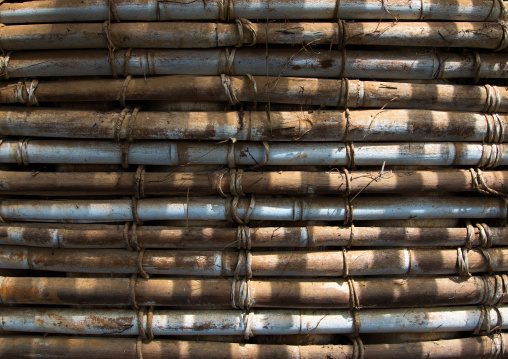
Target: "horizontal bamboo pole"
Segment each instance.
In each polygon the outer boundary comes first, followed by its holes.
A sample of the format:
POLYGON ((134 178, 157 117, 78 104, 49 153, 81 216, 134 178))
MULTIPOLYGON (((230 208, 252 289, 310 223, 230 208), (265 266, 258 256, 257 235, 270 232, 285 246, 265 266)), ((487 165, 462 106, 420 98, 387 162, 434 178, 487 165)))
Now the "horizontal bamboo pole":
MULTIPOLYGON (((231 50, 227 49, 181 49, 171 50, 161 49, 121 50, 115 53, 113 67, 107 50, 86 50, 30 51, 10 54, 7 62, 4 56, 2 72, 5 78, 18 77, 106 76, 125 75, 139 76, 156 75, 239 75, 326 78, 362 78, 366 79, 417 80, 465 78, 508 78, 508 70, 504 65, 507 61, 508 55, 504 53, 444 53, 404 51, 360 51, 356 50, 338 51, 302 51, 291 49, 270 49, 267 56, 267 49, 239 49, 231 50)), ((27 43, 26 47, 31 48, 31 44, 27 43)))
POLYGON ((495 277, 472 277, 465 279, 460 277, 440 278, 425 277, 400 279, 379 278, 357 279, 352 282, 353 290, 346 279, 330 281, 308 280, 263 280, 235 281, 227 279, 139 279, 135 281, 128 278, 88 278, 0 277, 0 299, 2 304, 33 305, 87 305, 146 306, 195 307, 212 306, 216 307, 287 308, 349 308, 352 294, 358 298, 359 308, 429 307, 459 305, 500 305, 505 303, 508 289, 508 276, 497 276, 495 277))
POLYGON ((447 218, 451 219, 470 218, 505 218, 507 214, 507 207, 504 201, 498 198, 458 197, 357 197, 352 204, 347 198, 272 198, 268 197, 250 198, 224 198, 216 197, 173 197, 133 200, 129 199, 57 200, 3 199, 0 203, 0 217, 5 221, 48 221, 84 223, 168 220, 203 220, 216 221, 225 220, 242 222, 250 220, 271 221, 295 221, 316 220, 327 221, 409 219, 426 219, 447 218))
POLYGON ((384 166, 474 166, 489 168, 508 164, 508 146, 503 145, 462 142, 441 142, 431 143, 423 142, 357 143, 353 144, 336 142, 224 142, 154 141, 118 142, 102 140, 49 140, 23 139, 17 140, 5 139, 0 142, 0 163, 16 163, 20 165, 27 165, 36 163, 121 164, 125 167, 130 164, 170 166, 203 165, 228 165, 232 167, 242 166, 283 165, 291 166, 296 165, 339 166, 379 166, 376 170, 384 166))
POLYGON ((124 225, 112 225, 24 223, 0 224, 0 244, 56 248, 131 248, 135 238, 138 245, 143 248, 208 249, 242 248, 285 247, 337 247, 341 246, 380 247, 463 247, 468 243, 470 234, 472 246, 485 246, 489 243, 495 246, 508 246, 508 227, 490 227, 486 233, 488 241, 482 237, 483 233, 475 226, 468 230, 465 226, 461 228, 374 227, 328 227, 318 226, 296 227, 266 227, 250 228, 243 226, 235 228, 145 226, 129 227, 125 228, 124 225), (244 229, 249 240, 241 240, 244 229))
POLYGON ((135 140, 226 140, 230 137, 242 141, 285 140, 320 141, 412 141, 424 139, 428 142, 435 141, 458 141, 503 142, 505 137, 504 127, 508 129, 508 115, 488 115, 481 113, 421 110, 382 110, 320 111, 305 112, 301 111, 284 112, 280 111, 271 111, 269 117, 266 111, 222 112, 209 111, 205 112, 159 112, 147 111, 99 112, 91 110, 73 110, 53 108, 21 109, 17 107, 2 107, 0 111, 0 133, 4 136, 111 139, 117 140, 127 138, 135 140))
POLYGON ((508 272, 508 249, 491 248, 486 250, 473 249, 468 252, 468 268, 462 269, 459 265, 464 254, 455 249, 400 249, 332 251, 286 251, 254 252, 250 253, 221 251, 147 250, 140 252, 110 249, 57 249, 13 246, 1 246, 0 251, 0 268, 46 271, 87 273, 150 274, 219 277, 230 277, 238 273, 243 276, 252 274, 253 277, 269 276, 274 277, 338 277, 349 274, 350 276, 423 275, 447 275, 466 274, 466 269, 471 273, 500 272, 508 272))
MULTIPOLYGON (((374 193, 441 192, 473 192, 477 190, 473 180, 477 178, 476 171, 473 176, 470 170, 445 169, 432 171, 406 171, 402 170, 388 171, 349 171, 348 175, 338 171, 322 172, 285 171, 259 172, 242 172, 223 170, 212 173, 204 172, 121 172, 36 172, 0 171, 0 193, 7 195, 74 196, 135 195, 143 194, 147 196, 177 195, 186 195, 188 191, 193 194, 234 194, 240 191, 246 194, 282 194, 289 195, 312 194, 335 194, 350 195, 374 193), (138 186, 136 180, 144 182, 138 186)), ((508 186, 508 171, 482 171, 481 175, 486 187, 479 184, 480 189, 489 188, 502 193, 508 186)))
POLYGON ((379 21, 380 19, 419 20, 486 21, 496 21, 503 18, 504 5, 487 0, 459 1, 442 0, 435 2, 426 0, 417 2, 405 1, 394 3, 381 3, 375 0, 343 0, 338 4, 335 0, 317 1, 296 1, 289 3, 283 0, 272 0, 269 4, 262 0, 208 1, 207 5, 191 2, 178 2, 155 0, 116 0, 112 2, 105 0, 86 0, 78 2, 63 3, 57 0, 50 0, 42 2, 4 3, 0 6, 0 22, 5 24, 16 23, 25 23, 72 22, 116 20, 121 21, 216 20, 231 21, 238 18, 257 19, 276 19, 285 20, 296 19, 329 20, 338 18, 343 19, 369 19, 379 21))
MULTIPOLYGON (((291 359, 297 358, 306 359, 335 358, 348 359, 358 359, 354 345, 269 345, 247 344, 199 341, 192 341, 186 342, 166 339, 143 342, 133 338, 73 337, 51 336, 32 336, 28 335, 18 336, 9 335, 0 337, 0 352, 4 353, 5 357, 27 359, 37 356, 84 359, 102 359, 106 357, 118 357, 137 358, 140 351, 144 359, 160 359, 176 357, 183 359, 224 359, 264 358, 291 359)), ((403 357, 407 359, 442 358, 458 358, 465 355, 470 359, 483 359, 504 353, 505 343, 508 339, 507 334, 500 333, 492 336, 479 336, 458 339, 415 342, 395 344, 363 344, 363 359, 389 359, 403 357)))
MULTIPOLYGON (((242 25, 235 23, 194 22, 124 23, 112 22, 108 27, 101 23, 38 24, 3 26, 0 30, 0 47, 4 50, 14 50, 107 48, 111 46, 117 48, 206 48, 264 44, 288 45, 293 44, 319 44, 397 46, 448 47, 467 47, 497 50, 504 50, 508 44, 504 38, 504 30, 501 24, 480 22, 374 22, 324 23, 301 22, 283 23, 246 23, 242 25)), ((13 63, 17 56, 11 56, 13 63)))
MULTIPOLYGON (((349 310, 261 310, 245 315, 239 310, 195 310, 191 312, 184 310, 156 310, 149 322, 147 313, 138 320, 138 311, 113 309, 25 308, 1 307, 0 312, 0 329, 6 331, 91 335, 108 335, 133 336, 139 334, 138 326, 155 335, 243 335, 247 337, 255 335, 342 334, 354 334, 354 325, 352 315, 349 310)), ((457 331, 464 332, 474 331, 478 327, 489 328, 508 329, 508 324, 502 320, 508 316, 508 308, 503 306, 497 309, 474 306, 453 307, 388 309, 366 309, 358 311, 359 319, 361 323, 360 333, 416 333, 457 331)))
POLYGON ((352 80, 344 81, 338 80, 283 77, 278 78, 262 76, 252 78, 256 83, 256 93, 252 81, 247 77, 191 76, 160 76, 133 78, 129 81, 122 79, 92 79, 41 81, 0 82, 0 103, 8 104, 17 103, 35 105, 40 102, 83 101, 135 101, 158 100, 172 101, 176 98, 180 101, 236 101, 284 103, 307 105, 359 108, 414 108, 449 111, 508 112, 508 91, 505 87, 428 84, 381 82, 352 80))

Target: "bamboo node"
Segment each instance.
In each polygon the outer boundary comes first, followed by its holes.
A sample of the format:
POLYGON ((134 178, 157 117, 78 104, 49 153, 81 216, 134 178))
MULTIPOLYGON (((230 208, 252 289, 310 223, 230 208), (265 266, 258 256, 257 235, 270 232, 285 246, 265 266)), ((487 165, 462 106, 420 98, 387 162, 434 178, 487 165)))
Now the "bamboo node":
POLYGON ((463 249, 459 247, 457 249, 457 259, 458 271, 460 276, 469 277, 471 276, 469 269, 468 252, 470 251, 466 248, 463 249))
POLYGON ((18 141, 16 147, 16 160, 17 164, 21 166, 22 165, 27 166, 30 164, 28 154, 28 144, 31 139, 30 138, 26 138, 18 141))
POLYGON ((486 91, 486 99, 484 107, 482 112, 486 113, 490 113, 497 112, 501 103, 501 95, 497 87, 495 86, 490 85, 486 84, 484 87, 486 91))

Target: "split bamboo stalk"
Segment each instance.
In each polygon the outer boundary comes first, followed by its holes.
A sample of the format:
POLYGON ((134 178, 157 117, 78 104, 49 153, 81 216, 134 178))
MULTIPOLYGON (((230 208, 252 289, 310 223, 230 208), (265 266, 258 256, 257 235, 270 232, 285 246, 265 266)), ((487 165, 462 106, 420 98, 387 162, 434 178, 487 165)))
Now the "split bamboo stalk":
POLYGON ((357 276, 446 275, 493 272, 499 273, 508 271, 508 249, 499 248, 465 250, 449 249, 393 249, 314 251, 243 252, 229 251, 146 250, 139 252, 110 249, 58 249, 11 246, 1 246, 0 251, 0 268, 60 272, 138 274, 145 276, 152 274, 215 277, 231 277, 236 275, 254 277, 328 277, 357 276))
POLYGON ((169 166, 204 165, 228 165, 232 168, 239 166, 286 165, 347 166, 393 166, 473 166, 489 168, 508 164, 508 146, 503 145, 462 142, 438 142, 434 143, 422 142, 357 143, 323 142, 229 142, 151 141, 119 142, 100 140, 41 140, 25 138, 20 140, 6 139, 0 141, 0 163, 17 163, 21 165, 28 165, 32 163, 49 163, 68 164, 72 163, 91 164, 121 164, 125 167, 130 164, 169 166))
POLYGON ((480 171, 484 185, 479 182, 477 171, 448 169, 429 171, 407 171, 403 170, 387 171, 351 171, 347 174, 335 171, 324 172, 278 171, 265 172, 253 171, 248 172, 224 169, 216 172, 55 172, 36 172, 0 171, 0 193, 7 195, 76 196, 134 195, 157 196, 196 194, 207 195, 218 194, 233 195, 239 192, 258 195, 269 194, 299 195, 304 194, 331 194, 350 195, 374 193, 441 192, 472 192, 487 189, 504 192, 508 186, 508 171, 480 171), (144 183, 138 185, 136 181, 144 183))
POLYGON ((0 203, 0 217, 5 221, 51 221, 77 223, 143 221, 166 220, 201 220, 216 221, 223 220, 236 221, 243 224, 243 220, 284 221, 295 221, 316 220, 327 221, 413 219, 424 219, 447 218, 451 219, 470 218, 505 218, 507 214, 506 202, 498 198, 482 197, 358 197, 354 199, 354 205, 346 198, 288 198, 254 197, 248 198, 232 197, 226 198, 216 197, 176 197, 144 199, 57 200, 4 199, 0 203))
POLYGON ((235 228, 143 226, 73 224, 23 223, 0 224, 0 244, 55 248, 135 248, 136 244, 142 248, 191 249, 259 248, 274 247, 343 247, 347 246, 358 247, 465 247, 470 241, 472 246, 508 246, 508 227, 483 227, 486 231, 485 236, 479 226, 456 228, 378 227, 361 227, 357 225, 353 227, 321 226, 291 227, 266 227, 250 228, 246 226, 235 228), (245 241, 241 238, 245 233, 245 241))
MULTIPOLYGON (((355 333, 353 315, 349 310, 257 310, 246 314, 239 310, 157 310, 144 315, 138 319, 138 311, 113 309, 25 308, 1 307, 0 312, 0 329, 6 331, 54 333, 65 334, 134 336, 141 332, 140 327, 147 333, 155 335, 243 335, 247 338, 255 335, 350 334, 355 333)), ((366 309, 358 311, 360 326, 359 333, 416 333, 457 331, 464 332, 474 331, 478 328, 508 330, 508 323, 502 320, 508 316, 508 307, 488 308, 476 306, 387 309, 366 309)))
POLYGON ((3 3, 0 7, 0 22, 5 24, 20 23, 43 23, 54 22, 129 21, 213 20, 231 21, 238 18, 255 19, 272 19, 289 20, 293 19, 328 20, 342 19, 399 20, 495 21, 502 20, 506 13, 503 1, 475 0, 471 1, 459 0, 421 1, 381 2, 374 0, 341 0, 340 4, 336 0, 316 1, 296 1, 272 0, 269 4, 262 0, 209 1, 205 5, 193 2, 178 2, 159 0, 86 0, 78 2, 63 3, 58 0, 34 1, 19 3, 3 3))
MULTIPOLYGON (((0 337, 0 352, 9 358, 31 359, 35 356, 45 356, 55 358, 97 359, 121 357, 137 358, 141 352, 143 359, 163 359, 167 358, 196 359, 224 359, 265 358, 290 359, 296 358, 307 359, 335 358, 350 359, 358 358, 357 349, 352 345, 265 345, 196 341, 186 342, 166 339, 143 342, 134 338, 38 336, 25 335, 21 336, 8 335, 0 337)), ((501 358, 505 355, 505 343, 508 339, 506 334, 500 333, 492 336, 478 336, 458 339, 415 342, 396 344, 363 344, 363 359, 388 359, 397 358, 416 359, 437 358, 458 358, 466 356, 470 359, 501 358)))
MULTIPOLYGON (((316 51, 308 51, 289 49, 270 49, 267 56, 267 49, 189 49, 185 50, 147 49, 121 50, 109 55, 108 50, 84 50, 30 51, 10 54, 7 61, 4 56, 0 70, 4 78, 21 77, 104 76, 130 75, 135 76, 160 75, 239 75, 323 78, 357 78, 403 80, 409 79, 414 80, 469 78, 508 78, 508 70, 505 65, 508 55, 504 53, 444 53, 404 51, 362 51, 354 50, 332 51, 328 50, 316 51)), ((29 49, 33 45, 27 42, 29 49)))
POLYGON ((424 110, 352 110, 348 112, 342 111, 297 111, 287 112, 273 111, 268 115, 266 111, 218 112, 162 112, 144 111, 102 112, 90 110, 73 110, 53 108, 28 109, 16 107, 1 107, 0 112, 0 134, 7 136, 108 139, 118 140, 128 138, 135 140, 226 140, 231 137, 241 141, 283 140, 322 141, 407 141, 424 140, 428 142, 437 141, 453 141, 504 142, 505 134, 504 128, 508 128, 508 115, 424 110))
MULTIPOLYGON (((128 48, 207 48, 235 46, 239 47, 260 44, 291 45, 289 44, 304 45, 332 44, 342 46, 351 45, 446 47, 467 47, 503 51, 508 45, 503 26, 499 23, 491 22, 339 22, 330 23, 295 22, 291 23, 226 23, 198 22, 120 23, 114 22, 109 25, 101 23, 37 24, 4 26, 0 28, 0 47, 5 50, 67 49, 128 48)), ((15 62, 17 56, 10 56, 10 60, 15 62)))
POLYGON ((116 101, 123 102, 132 100, 141 101, 151 100, 180 101, 228 101, 235 103, 244 101, 255 102, 290 103, 292 104, 358 108, 413 108, 450 111, 508 112, 508 89, 504 87, 486 86, 427 84, 342 80, 272 77, 261 76, 253 78, 256 83, 256 93, 252 81, 247 77, 209 76, 160 76, 122 79, 92 79, 43 81, 33 80, 0 83, 0 103, 20 103, 35 106, 40 102, 82 101, 116 101))
POLYGON ((314 280, 250 280, 246 282, 240 280, 220 279, 139 279, 134 281, 128 278, 76 278, 34 277, 0 277, 0 299, 2 304, 30 305, 85 305, 146 306, 195 307, 212 306, 216 307, 285 308, 349 308, 351 295, 358 297, 359 308, 430 307, 460 305, 505 305, 508 288, 508 276, 488 277, 452 277, 448 278, 434 277, 419 277, 402 279, 380 278, 356 279, 352 281, 353 289, 346 278, 332 281, 314 280), (244 293, 246 285, 249 291, 244 293))

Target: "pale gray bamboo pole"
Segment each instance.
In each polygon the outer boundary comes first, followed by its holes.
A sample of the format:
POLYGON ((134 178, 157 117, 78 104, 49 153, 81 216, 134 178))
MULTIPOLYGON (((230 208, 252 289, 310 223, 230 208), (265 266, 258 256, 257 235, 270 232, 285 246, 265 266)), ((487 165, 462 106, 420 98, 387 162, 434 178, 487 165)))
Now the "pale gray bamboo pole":
POLYGON ((296 1, 288 4, 285 0, 273 0, 269 4, 262 0, 209 1, 205 7, 202 3, 153 0, 116 0, 112 2, 105 0, 87 0, 62 4, 59 0, 16 3, 3 3, 0 7, 0 22, 5 24, 16 23, 103 21, 109 20, 116 21, 218 20, 231 21, 238 18, 257 19, 278 19, 282 20, 293 19, 368 19, 378 21, 382 19, 389 20, 436 20, 459 21, 496 21, 503 18, 505 5, 501 2, 484 0, 467 1, 463 0, 442 0, 434 2, 428 0, 418 1, 408 1, 401 3, 388 3, 371 0, 343 0, 339 3, 334 0, 316 1, 296 1))
MULTIPOLYGON (((243 335, 247 338, 255 335, 338 334, 351 334, 355 332, 353 314, 348 310, 256 310, 246 314, 239 310, 154 310, 149 316, 148 311, 138 318, 138 310, 102 309, 43 308, 32 307, 26 308, 0 307, 0 328, 5 331, 55 333, 65 334, 134 336, 141 332, 139 326, 146 333, 156 335, 243 335)), ((359 319, 361 323, 360 333, 416 333, 457 331, 464 332, 473 332, 477 327, 488 332, 493 328, 507 329, 508 325, 502 318, 508 316, 508 307, 502 306, 497 308, 476 306, 387 309, 366 309, 358 311, 359 319)))
POLYGON ((118 249, 62 249, 10 246, 0 246, 0 268, 7 269, 59 272, 137 274, 146 277, 151 274, 181 276, 228 277, 238 276, 259 277, 326 277, 430 275, 457 275, 466 276, 472 273, 508 272, 508 251, 505 247, 485 249, 481 248, 465 249, 423 249, 393 248, 361 250, 272 251, 266 252, 193 250, 155 250, 149 249, 138 252, 118 249))
MULTIPOLYGON (((465 78, 508 78, 508 69, 504 65, 508 59, 508 53, 443 53, 404 51, 360 51, 356 50, 332 51, 326 50, 313 52, 289 49, 270 49, 267 57, 265 49, 227 49, 151 49, 121 50, 109 55, 107 50, 69 50, 16 52, 5 56, 0 63, 0 69, 5 78, 22 77, 102 76, 127 75, 137 76, 158 75, 218 75, 222 74, 235 75, 272 76, 292 76, 318 78, 360 78, 402 80, 408 79, 418 80, 465 78)), ((38 46, 37 41, 33 44, 27 42, 26 49, 38 46)))
POLYGON ((288 103, 308 106, 312 105, 323 106, 358 108, 413 108, 452 111, 508 112, 508 91, 506 87, 486 85, 482 86, 474 86, 350 80, 340 80, 260 76, 250 79, 246 76, 242 77, 216 76, 159 76, 121 79, 92 79, 43 81, 35 80, 26 80, 0 83, 0 103, 9 104, 16 103, 36 105, 40 102, 83 101, 117 101, 121 103, 132 100, 141 101, 151 100, 180 101, 229 101, 234 104, 243 101, 255 102, 288 103))
POLYGON ((176 307, 188 307, 217 306, 225 308, 249 307, 254 308, 349 308, 351 294, 356 294, 360 308, 377 308, 432 307, 458 305, 501 305, 505 303, 508 286, 508 276, 449 277, 412 277, 403 279, 383 278, 355 278, 350 288, 348 279, 328 280, 311 280, 293 279, 259 280, 210 279, 178 278, 165 279, 155 278, 134 280, 130 278, 69 278, 47 277, 0 277, 0 300, 3 305, 83 305, 104 306, 108 305, 125 306, 135 305, 142 306, 150 305, 176 307), (422 296, 426 298, 425 302, 421 301, 422 296))
POLYGON ((491 227, 481 224, 485 234, 477 223, 470 227, 465 225, 461 228, 378 227, 362 227, 357 223, 352 227, 320 226, 292 227, 251 227, 241 225, 236 228, 191 227, 143 226, 124 225, 24 223, 0 223, 0 244, 52 248, 114 248, 119 249, 136 247, 136 243, 143 248, 190 249, 218 249, 231 248, 300 247, 342 247, 347 246, 362 247, 463 247, 468 245, 482 247, 508 245, 508 227, 491 227))
POLYGON ((213 172, 148 172, 142 168, 135 172, 46 172, 38 171, 35 176, 32 172, 20 171, 0 171, 0 194, 12 195, 73 196, 136 195, 141 196, 186 195, 188 191, 193 194, 206 195, 220 194, 224 196, 238 193, 262 195, 267 194, 299 195, 306 194, 329 194, 355 196, 362 193, 455 192, 479 192, 495 194, 504 191, 508 185, 508 171, 492 171, 448 169, 429 171, 408 171, 398 170, 358 171, 352 170, 347 172, 334 170, 325 172, 283 171, 241 171, 224 169, 213 172))
POLYGON ((5 139, 0 142, 0 163, 15 163, 22 165, 41 163, 121 164, 126 168, 129 164, 177 166, 207 164, 237 166, 286 165, 356 166, 377 166, 376 171, 382 166, 403 165, 463 166, 491 168, 508 164, 508 146, 502 145, 465 142, 438 142, 434 143, 410 142, 369 143, 363 142, 353 144, 340 142, 230 142, 150 141, 118 142, 102 140, 71 140, 5 139))
MULTIPOLYGON (((102 23, 36 24, 3 26, 0 30, 0 47, 5 50, 15 50, 107 48, 112 45, 116 48, 203 48, 235 46, 245 46, 268 43, 278 45, 300 44, 369 45, 383 46, 464 47, 498 50, 504 50, 507 45, 503 26, 497 23, 471 22, 391 22, 346 22, 321 23, 317 22, 247 23, 239 24, 233 23, 197 22, 122 23, 112 22, 109 26, 102 23)), ((16 56, 11 56, 12 61, 16 60, 16 56)))
MULTIPOLYGON (((275 357, 281 359, 301 358, 305 359, 334 358, 353 359, 357 358, 358 348, 352 345, 274 345, 245 344, 205 341, 182 341, 159 339, 143 342, 134 338, 42 336, 25 335, 21 336, 7 335, 0 337, 0 351, 9 358, 31 359, 35 356, 84 359, 102 359, 106 357, 124 357, 135 358, 140 351, 144 359, 161 359, 177 357, 183 359, 234 359, 275 357)), ((499 333, 491 336, 477 336, 458 339, 431 341, 424 341, 395 344, 363 344, 363 359, 390 359, 394 358, 421 359, 427 356, 434 358, 458 358, 466 355, 470 359, 481 359, 503 355, 505 351, 505 343, 508 339, 508 334, 499 333)))
POLYGON ((1 107, 0 112, 0 133, 4 136, 111 139, 117 140, 127 138, 135 140, 226 140, 231 137, 241 141, 283 140, 320 141, 414 141, 424 139, 428 142, 439 141, 473 141, 495 143, 504 141, 506 128, 508 133, 508 116, 504 115, 463 112, 420 110, 382 110, 320 111, 309 112, 299 111, 286 112, 272 111, 268 117, 267 111, 219 112, 160 112, 127 110, 122 112, 99 112, 91 110, 73 110, 53 108, 23 109, 16 107, 1 107))

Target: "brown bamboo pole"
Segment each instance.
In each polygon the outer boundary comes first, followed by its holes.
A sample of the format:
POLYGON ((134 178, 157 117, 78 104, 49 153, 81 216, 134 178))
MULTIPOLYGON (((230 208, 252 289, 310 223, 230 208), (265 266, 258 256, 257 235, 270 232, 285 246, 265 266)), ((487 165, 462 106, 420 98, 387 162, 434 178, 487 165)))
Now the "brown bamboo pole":
MULTIPOLYGON (((300 22, 268 23, 253 23, 247 24, 204 22, 161 22, 155 23, 133 22, 120 23, 112 22, 108 29, 101 23, 35 24, 3 26, 0 30, 0 47, 5 50, 66 49, 107 48, 110 43, 116 48, 207 48, 270 43, 278 45, 301 44, 375 45, 441 47, 467 47, 502 50, 505 45, 503 25, 493 22, 362 22, 326 23, 300 22)), ((11 56, 11 61, 15 60, 15 56, 11 56)))
POLYGON ((0 268, 69 272, 140 274, 144 276, 152 274, 199 276, 232 276, 237 273, 241 275, 285 277, 302 276, 310 277, 321 276, 339 276, 435 274, 460 274, 508 271, 508 249, 498 248, 465 250, 455 249, 403 249, 328 251, 305 251, 252 252, 146 250, 139 252, 132 252, 125 250, 105 249, 54 249, 29 247, 1 246, 0 251, 0 268))
POLYGON ((222 194, 229 195, 239 190, 246 194, 283 194, 287 195, 318 194, 356 195, 362 193, 459 192, 477 192, 476 181, 479 189, 489 189, 502 192, 508 187, 508 171, 480 171, 484 186, 478 181, 476 169, 473 173, 469 170, 450 169, 427 171, 388 170, 382 171, 349 171, 347 175, 343 172, 335 171, 323 172, 287 171, 239 172, 225 169, 211 173, 207 172, 136 172, 42 172, 0 171, 0 193, 7 195, 80 196, 129 195, 143 194, 147 196, 183 194, 222 194))
MULTIPOLYGON (((199 248, 218 249, 242 247, 247 248, 249 244, 241 239, 243 231, 247 231, 251 247, 338 247, 347 245, 365 247, 433 247, 437 246, 452 247, 466 246, 470 234, 473 246, 485 245, 479 227, 445 228, 387 227, 333 227, 314 226, 300 227, 266 227, 250 228, 243 226, 236 228, 141 226, 73 224, 25 223, 0 224, 0 245, 19 245, 37 247, 62 248, 130 248, 134 238, 139 246, 145 248, 185 249, 199 248)), ((490 227, 487 232, 488 242, 496 246, 508 246, 508 227, 490 227)))
POLYGON ((30 305, 88 305, 147 306, 196 307, 211 306, 215 307, 294 308, 349 308, 351 295, 357 295, 359 308, 427 307, 457 305, 500 305, 505 303, 505 294, 508 290, 508 275, 485 277, 451 277, 447 278, 435 277, 418 277, 401 279, 381 278, 354 279, 349 285, 347 279, 340 279, 332 281, 314 280, 251 280, 247 281, 224 279, 162 279, 94 278, 0 277, 0 299, 2 304, 30 305))
POLYGON ((207 111, 194 112, 138 111, 131 110, 104 112, 89 110, 74 110, 53 108, 23 109, 13 107, 0 108, 0 132, 4 136, 110 139, 155 140, 213 140, 222 141, 232 137, 240 141, 287 140, 316 141, 354 141, 358 142, 381 141, 417 141, 423 138, 427 141, 455 141, 504 142, 504 128, 508 128, 508 115, 487 115, 483 113, 419 110, 352 110, 348 112, 342 111, 271 111, 269 117, 266 111, 225 112, 207 111))
POLYGON ((125 79, 86 79, 72 80, 4 82, 0 84, 0 102, 5 104, 20 103, 35 105, 40 102, 83 101, 120 101, 173 100, 177 98, 181 101, 237 101, 287 103, 304 105, 337 106, 356 108, 414 108, 453 111, 508 111, 508 91, 505 87, 452 85, 382 82, 371 81, 319 79, 284 77, 254 77, 257 93, 250 78, 240 76, 236 77, 203 76, 176 76, 167 76, 125 79))
MULTIPOLYGON (((257 358, 291 359, 295 358, 308 359, 334 358, 349 359, 356 359, 358 350, 352 345, 274 345, 246 344, 198 341, 180 341, 164 339, 158 339, 147 342, 143 342, 134 338, 76 337, 24 335, 20 336, 5 335, 0 338, 0 351, 7 358, 32 358, 36 356, 46 356, 54 358, 98 359, 110 357, 138 358, 141 352, 143 359, 160 359, 176 357, 184 359, 219 359, 228 358, 232 359, 257 358)), ((435 341, 426 341, 391 344, 363 344, 363 359, 387 359, 398 358, 417 359, 438 358, 457 358, 482 359, 490 357, 501 358, 505 355, 505 343, 508 339, 508 334, 501 333, 490 336, 481 336, 435 341)))

